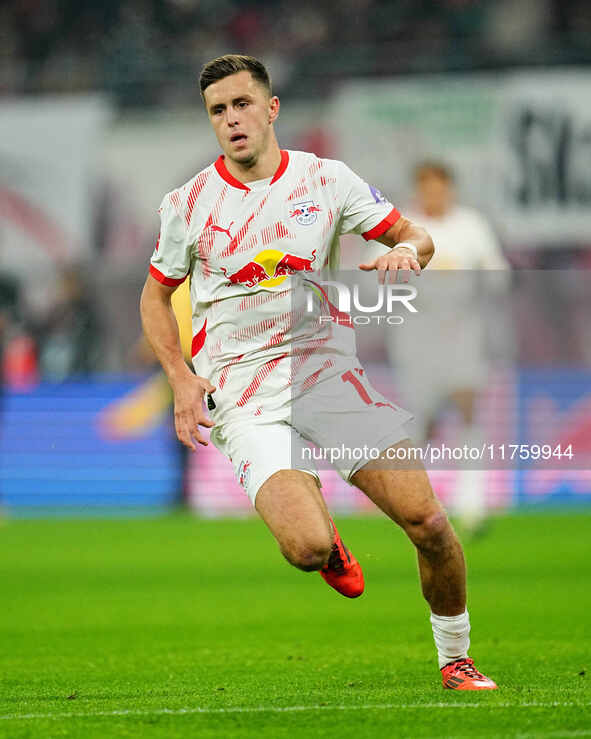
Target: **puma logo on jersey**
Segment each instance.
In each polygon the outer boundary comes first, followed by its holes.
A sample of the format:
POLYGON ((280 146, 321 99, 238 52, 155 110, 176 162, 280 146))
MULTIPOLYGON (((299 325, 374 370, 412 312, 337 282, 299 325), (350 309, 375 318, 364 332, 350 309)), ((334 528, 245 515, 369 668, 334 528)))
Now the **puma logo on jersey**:
POLYGON ((224 233, 229 237, 227 238, 232 239, 231 232, 230 234, 230 229, 234 222, 233 220, 229 225, 227 229, 217 225, 212 225, 211 227, 214 232, 219 232, 224 233))

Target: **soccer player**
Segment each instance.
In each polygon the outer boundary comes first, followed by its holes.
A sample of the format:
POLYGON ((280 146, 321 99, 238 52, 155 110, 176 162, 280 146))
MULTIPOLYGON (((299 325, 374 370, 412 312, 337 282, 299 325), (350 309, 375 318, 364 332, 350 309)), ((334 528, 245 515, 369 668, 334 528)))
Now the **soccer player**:
MULTIPOLYGON (((458 447, 480 448, 484 442, 476 417, 478 393, 488 382, 484 317, 479 311, 482 282, 498 291, 504 291, 508 284, 508 264, 492 228, 480 212, 457 202, 453 172, 443 161, 427 160, 417 164, 414 173, 415 199, 407 214, 427 228, 435 244, 436 252, 429 265, 431 284, 422 293, 423 301, 419 313, 413 317, 412 329, 387 333, 387 346, 391 362, 397 369, 404 397, 416 399, 413 407, 416 439, 421 442, 431 440, 442 410, 450 407, 456 410, 460 423, 457 442, 458 447), (453 346, 455 360, 446 373, 433 371, 440 358, 450 350, 453 346), (462 275, 463 270, 487 271, 486 279, 484 274, 462 275), (436 279, 433 270, 452 270, 436 279)), ((473 535, 482 529, 487 512, 486 477, 482 470, 458 469, 453 498, 453 507, 465 532, 473 535)))
MULTIPOLYGON (((303 571, 319 571, 328 584, 347 597, 360 596, 364 587, 362 568, 343 543, 323 501, 317 471, 302 452, 307 440, 321 447, 362 443, 384 451, 409 447, 404 423, 412 416, 377 393, 368 382, 353 350, 342 343, 349 326, 328 323, 314 336, 293 301, 299 277, 310 277, 338 260, 339 234, 354 232, 392 247, 389 253, 359 267, 377 271, 381 282, 400 271, 419 273, 434 253, 430 235, 407 219, 341 162, 318 158, 310 153, 280 150, 273 129, 280 105, 263 64, 251 57, 227 54, 204 65, 199 82, 207 112, 223 154, 186 184, 165 196, 160 207, 161 229, 140 303, 144 330, 169 379, 174 394, 176 431, 180 441, 191 449, 207 442, 199 427, 212 428, 211 440, 232 462, 237 478, 276 540, 285 559, 303 571), (184 362, 170 301, 173 290, 190 275, 194 335, 192 345, 194 375, 184 362), (301 402, 313 411, 298 418, 292 408, 301 402), (214 420, 206 417, 205 401, 214 420)), ((470 625, 466 608, 465 567, 462 549, 422 469, 386 469, 372 462, 344 460, 337 470, 403 528, 416 547, 422 588, 431 609, 431 619, 444 687, 470 690, 495 688, 495 683, 477 670, 468 655, 470 625)))

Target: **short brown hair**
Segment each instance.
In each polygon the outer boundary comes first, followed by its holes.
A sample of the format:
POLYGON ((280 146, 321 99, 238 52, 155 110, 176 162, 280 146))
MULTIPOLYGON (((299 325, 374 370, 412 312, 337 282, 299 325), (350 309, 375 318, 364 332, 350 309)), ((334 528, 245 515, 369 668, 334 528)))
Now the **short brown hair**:
POLYGON ((208 86, 226 77, 242 71, 248 71, 252 74, 253 79, 263 85, 270 96, 271 94, 271 79, 264 65, 258 60, 251 56, 235 54, 229 54, 216 58, 204 65, 201 72, 199 81, 201 94, 203 97, 204 92, 208 86))
POLYGON ((453 184, 454 182, 454 176, 450 167, 442 161, 434 160, 424 160, 417 164, 414 169, 414 180, 417 182, 427 175, 433 175, 444 181, 453 184))

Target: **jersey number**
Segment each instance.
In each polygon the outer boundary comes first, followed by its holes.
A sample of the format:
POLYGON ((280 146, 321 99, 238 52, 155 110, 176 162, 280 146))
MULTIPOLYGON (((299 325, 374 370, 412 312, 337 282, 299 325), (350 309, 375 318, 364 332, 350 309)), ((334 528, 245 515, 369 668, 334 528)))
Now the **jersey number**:
MULTIPOLYGON (((399 410, 396 406, 390 403, 372 401, 367 391, 364 387, 359 379, 349 370, 341 375, 342 382, 350 382, 357 391, 359 395, 366 405, 373 405, 377 407, 389 407, 395 410, 399 410)), ((363 374, 363 370, 357 368, 354 370, 361 375, 363 374)))

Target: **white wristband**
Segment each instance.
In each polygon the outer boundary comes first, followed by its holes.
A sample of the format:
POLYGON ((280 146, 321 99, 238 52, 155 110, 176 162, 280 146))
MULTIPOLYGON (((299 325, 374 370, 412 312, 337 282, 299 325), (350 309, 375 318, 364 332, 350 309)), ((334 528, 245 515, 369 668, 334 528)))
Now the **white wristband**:
POLYGON ((414 253, 414 258, 418 260, 418 252, 417 248, 414 244, 407 242, 401 242, 397 244, 392 248, 397 248, 401 247, 409 249, 414 253))

